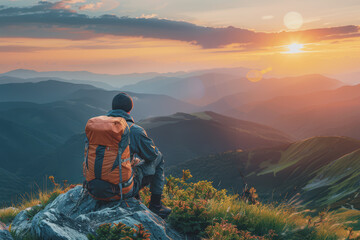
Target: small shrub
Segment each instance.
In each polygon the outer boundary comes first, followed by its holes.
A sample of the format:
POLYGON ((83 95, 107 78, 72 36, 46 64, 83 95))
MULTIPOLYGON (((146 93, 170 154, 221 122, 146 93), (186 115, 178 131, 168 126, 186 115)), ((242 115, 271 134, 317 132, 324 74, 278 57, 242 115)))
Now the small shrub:
POLYGON ((141 189, 139 193, 141 201, 147 206, 149 206, 151 194, 149 187, 143 187, 145 188, 141 189))
POLYGON ((206 234, 209 239, 214 240, 228 239, 229 240, 238 240, 240 232, 235 225, 232 224, 227 222, 228 221, 224 220, 220 223, 215 223, 215 225, 208 226, 205 231, 206 234))
POLYGON ((219 223, 218 222, 213 225, 207 227, 205 231, 206 234, 208 239, 213 240, 251 240, 249 239, 256 240, 270 240, 274 239, 277 235, 271 229, 266 235, 262 236, 257 236, 248 231, 238 230, 236 226, 232 224, 227 222, 226 220, 222 220, 222 221, 223 222, 219 223))
POLYGON ((111 224, 109 223, 101 225, 96 231, 96 235, 90 234, 88 235, 88 239, 91 240, 125 240, 123 239, 132 240, 150 240, 150 233, 140 224, 141 225, 136 225, 138 229, 134 229, 120 222, 119 224, 111 224))
POLYGON ((177 229, 185 233, 190 233, 197 234, 204 230, 208 226, 210 222, 209 213, 208 215, 207 206, 208 206, 206 200, 184 201, 178 200, 173 203, 172 208, 172 212, 168 219, 171 224, 177 229))

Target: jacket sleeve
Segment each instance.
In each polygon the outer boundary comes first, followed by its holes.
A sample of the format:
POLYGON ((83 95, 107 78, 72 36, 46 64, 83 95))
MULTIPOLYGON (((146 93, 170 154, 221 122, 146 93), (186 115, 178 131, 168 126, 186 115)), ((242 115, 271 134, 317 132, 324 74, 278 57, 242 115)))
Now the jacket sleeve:
POLYGON ((155 160, 161 153, 155 145, 152 139, 147 135, 146 131, 142 129, 142 130, 138 136, 138 140, 137 138, 138 144, 138 149, 137 154, 138 154, 140 158, 144 159, 146 162, 150 162, 155 160))

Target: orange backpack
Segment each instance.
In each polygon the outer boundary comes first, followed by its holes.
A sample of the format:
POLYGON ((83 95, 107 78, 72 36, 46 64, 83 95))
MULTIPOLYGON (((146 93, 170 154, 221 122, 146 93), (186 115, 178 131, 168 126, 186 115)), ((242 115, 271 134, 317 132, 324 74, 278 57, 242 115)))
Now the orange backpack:
POLYGON ((130 160, 129 139, 129 135, 130 129, 125 119, 120 117, 99 116, 89 119, 85 128, 86 137, 85 150, 85 156, 83 166, 83 173, 86 179, 85 185, 89 193, 94 199, 107 201, 125 199, 131 197, 133 186, 133 172, 130 160))

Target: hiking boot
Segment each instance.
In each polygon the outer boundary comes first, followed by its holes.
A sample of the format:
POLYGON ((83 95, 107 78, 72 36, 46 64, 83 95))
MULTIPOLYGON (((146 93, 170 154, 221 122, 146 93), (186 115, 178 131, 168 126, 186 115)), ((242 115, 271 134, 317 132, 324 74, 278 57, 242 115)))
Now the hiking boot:
POLYGON ((156 214, 163 219, 166 219, 168 217, 172 210, 170 208, 166 207, 163 205, 162 204, 158 205, 152 205, 150 204, 149 208, 152 212, 156 214))

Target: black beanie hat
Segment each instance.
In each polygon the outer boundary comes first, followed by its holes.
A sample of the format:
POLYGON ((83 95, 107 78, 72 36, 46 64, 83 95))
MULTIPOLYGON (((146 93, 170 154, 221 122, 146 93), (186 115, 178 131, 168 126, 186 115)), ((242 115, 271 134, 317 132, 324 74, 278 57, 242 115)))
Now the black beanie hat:
POLYGON ((112 104, 112 108, 113 110, 118 109, 124 110, 125 112, 129 112, 132 110, 133 106, 133 101, 131 97, 127 94, 123 92, 122 92, 118 94, 113 98, 112 104))

